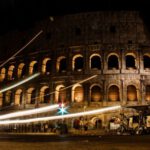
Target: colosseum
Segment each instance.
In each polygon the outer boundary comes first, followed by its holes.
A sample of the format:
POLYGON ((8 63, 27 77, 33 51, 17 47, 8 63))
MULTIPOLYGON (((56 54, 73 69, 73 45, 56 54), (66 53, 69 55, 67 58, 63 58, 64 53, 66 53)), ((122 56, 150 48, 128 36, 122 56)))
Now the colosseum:
MULTIPOLYGON (((149 104, 150 100, 150 42, 149 31, 142 17, 138 11, 98 11, 96 12, 89 12, 72 14, 68 14, 60 16, 50 16, 50 17, 37 22, 27 30, 16 30, 8 33, 0 37, 1 51, 5 51, 5 54, 1 54, 1 64, 6 60, 14 53, 13 49, 17 50, 27 43, 35 34, 42 30, 43 32, 30 44, 21 52, 0 68, 0 84, 2 89, 36 73, 40 73, 39 76, 21 85, 9 90, 0 93, 0 104, 1 114, 17 111, 46 106, 52 104, 63 102, 69 105, 69 113, 91 110, 111 106, 120 105, 124 106, 141 105, 149 104)), ((87 117, 89 119, 99 119, 102 127, 106 126, 106 125, 113 116, 118 116, 120 112, 118 111, 111 112, 87 117)), ((45 113, 44 116, 50 115, 49 113, 45 113)))

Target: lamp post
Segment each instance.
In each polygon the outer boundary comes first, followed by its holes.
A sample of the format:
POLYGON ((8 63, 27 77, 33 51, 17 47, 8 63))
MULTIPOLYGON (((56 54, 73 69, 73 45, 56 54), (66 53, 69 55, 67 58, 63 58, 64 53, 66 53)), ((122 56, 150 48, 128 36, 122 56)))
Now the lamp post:
POLYGON ((123 93, 124 89, 123 91, 124 87, 124 77, 122 75, 121 81, 121 85, 122 93, 121 97, 122 95, 122 100, 123 106, 125 104, 124 99, 124 91, 123 93))
MULTIPOLYGON (((83 127, 82 127, 84 131, 84 128, 86 120, 85 117, 87 116, 83 117, 83 127)), ((83 110, 84 108, 84 113, 86 109, 88 107, 84 105, 83 110)))
POLYGON ((143 83, 144 85, 145 76, 142 75, 140 80, 141 92, 141 104, 145 103, 144 96, 145 93, 143 83))
POLYGON ((85 109, 88 107, 84 105, 83 110, 84 108, 84 113, 85 111, 85 109))

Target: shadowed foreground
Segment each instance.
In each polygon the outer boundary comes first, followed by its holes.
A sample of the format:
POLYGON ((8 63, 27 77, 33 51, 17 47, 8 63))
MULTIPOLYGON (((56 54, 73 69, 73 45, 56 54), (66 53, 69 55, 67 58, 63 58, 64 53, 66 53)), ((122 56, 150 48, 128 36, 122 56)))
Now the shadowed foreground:
POLYGON ((150 148, 150 136, 100 136, 52 136, 47 136, 41 135, 37 136, 25 135, 15 135, 1 135, 0 138, 0 150, 92 150, 129 150, 133 149, 140 150, 149 150, 150 148))
POLYGON ((96 150, 124 150, 133 149, 133 148, 137 150, 149 150, 149 147, 150 145, 146 144, 143 145, 139 144, 138 145, 134 143, 135 144, 130 143, 130 144, 116 144, 110 143, 112 144, 104 143, 94 142, 90 143, 87 141, 84 141, 80 142, 62 142, 56 143, 58 142, 53 142, 47 143, 49 142, 43 143, 39 143, 41 142, 36 143, 32 143, 14 142, 0 142, 0 149, 3 150, 69 150, 91 150, 89 149, 96 150))

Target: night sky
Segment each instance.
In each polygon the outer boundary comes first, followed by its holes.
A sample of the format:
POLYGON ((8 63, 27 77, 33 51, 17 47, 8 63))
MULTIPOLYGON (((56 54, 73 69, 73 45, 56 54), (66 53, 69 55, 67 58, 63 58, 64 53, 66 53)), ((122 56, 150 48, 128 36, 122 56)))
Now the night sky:
POLYGON ((150 0, 54 0, 24 0, 0 0, 0 16, 1 20, 0 25, 0 35, 6 34, 5 33, 15 29, 22 29, 27 28, 33 25, 35 21, 45 18, 49 16, 62 15, 70 13, 74 13, 99 10, 139 10, 144 17, 147 22, 150 20, 150 18, 148 14, 150 14, 148 2, 150 0))

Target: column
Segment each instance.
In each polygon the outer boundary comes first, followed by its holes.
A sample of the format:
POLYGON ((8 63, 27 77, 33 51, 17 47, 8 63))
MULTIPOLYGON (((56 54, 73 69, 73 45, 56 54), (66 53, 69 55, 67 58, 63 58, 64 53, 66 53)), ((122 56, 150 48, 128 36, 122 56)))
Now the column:
POLYGON ((144 87, 145 89, 144 84, 145 77, 143 76, 141 76, 140 83, 140 90, 141 96, 140 94, 141 99, 140 104, 145 104, 145 98, 144 100, 145 92, 144 87))
POLYGON ((27 95, 25 88, 22 92, 23 92, 23 96, 22 100, 23 98, 22 104, 22 108, 25 109, 26 107, 27 95))
POLYGON ((55 90, 53 87, 53 83, 54 82, 50 83, 49 87, 50 91, 50 104, 54 104, 54 100, 55 90))
POLYGON ((124 73, 124 70, 126 69, 125 62, 126 64, 125 60, 125 56, 124 51, 126 50, 122 49, 121 52, 121 73, 124 73))
POLYGON ((35 101, 35 108, 38 108, 39 106, 39 102, 40 104, 39 100, 40 102, 39 95, 39 90, 40 92, 39 87, 37 87, 36 89, 36 93, 35 96, 36 94, 35 101))
POLYGON ((72 94, 71 95, 72 91, 72 88, 68 88, 67 90, 66 88, 66 102, 70 104, 71 104, 72 100, 71 96, 72 94))
POLYGON ((121 101, 123 102, 121 102, 124 106, 126 103, 125 97, 124 94, 125 96, 124 83, 124 77, 121 77, 121 101))
POLYGON ((85 74, 89 74, 90 70, 89 65, 89 51, 87 51, 88 47, 85 47, 84 56, 83 55, 84 63, 84 68, 83 69, 85 74))
POLYGON ((106 98, 107 100, 106 93, 106 87, 105 83, 106 85, 106 80, 104 79, 102 79, 103 89, 102 88, 103 92, 103 106, 107 106, 107 101, 106 98))
POLYGON ((90 101, 89 94, 89 85, 90 84, 87 83, 83 84, 84 90, 84 103, 85 105, 89 105, 90 101))

